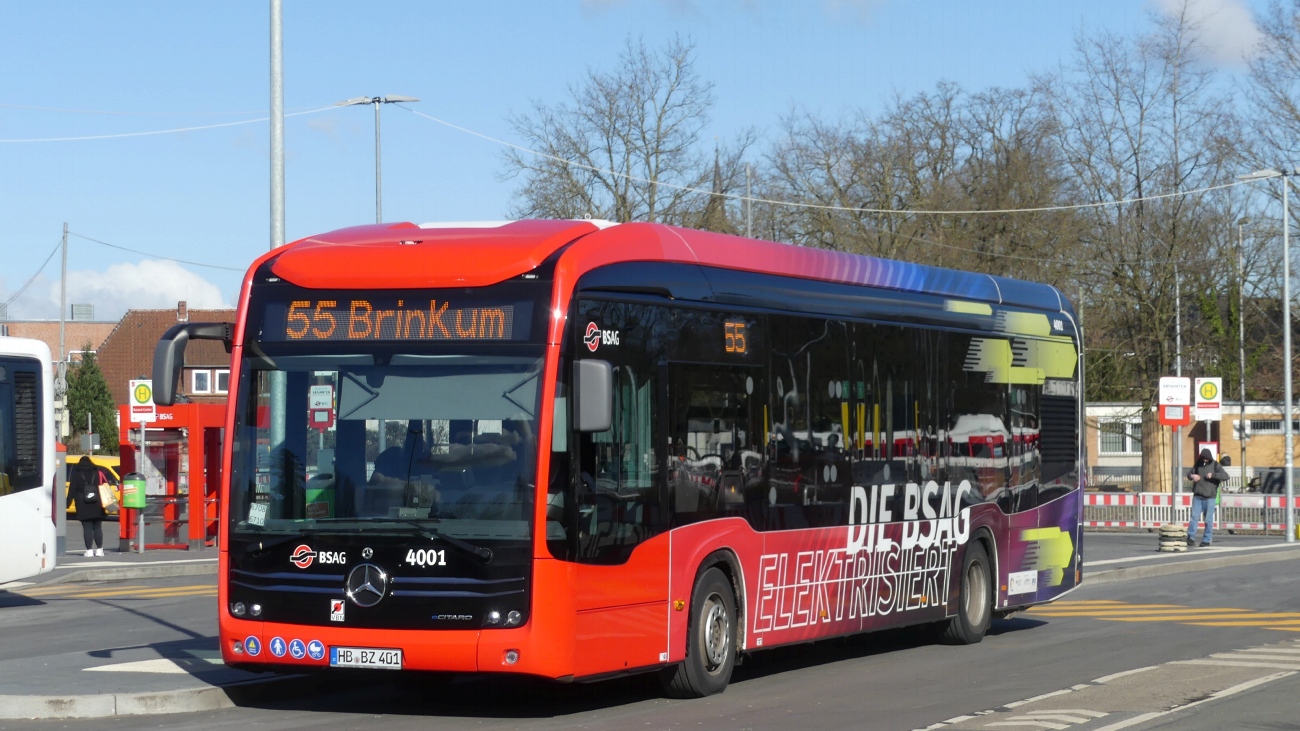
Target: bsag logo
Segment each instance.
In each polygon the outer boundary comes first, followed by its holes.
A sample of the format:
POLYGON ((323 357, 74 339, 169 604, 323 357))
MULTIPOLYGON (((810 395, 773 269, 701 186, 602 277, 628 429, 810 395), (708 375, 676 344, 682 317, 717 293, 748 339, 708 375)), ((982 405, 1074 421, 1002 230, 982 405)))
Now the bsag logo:
POLYGON ((311 566, 314 560, 319 559, 319 564, 346 564, 346 553, 338 551, 325 551, 317 552, 313 550, 306 544, 301 544, 295 548, 290 557, 290 563, 303 570, 311 566))
POLYGON ((346 553, 341 551, 322 551, 317 554, 320 564, 347 564, 346 553))
POLYGON ((290 557, 290 562, 297 567, 304 570, 310 566, 317 555, 307 544, 299 544, 294 550, 290 557))
POLYGON ((332 599, 330 602, 330 620, 334 622, 341 622, 345 621, 345 604, 344 600, 336 600, 332 599))
POLYGON ((590 322, 587 327, 585 332, 584 341, 590 351, 595 352, 601 344, 619 346, 619 331, 615 330, 603 330, 594 322, 590 322))

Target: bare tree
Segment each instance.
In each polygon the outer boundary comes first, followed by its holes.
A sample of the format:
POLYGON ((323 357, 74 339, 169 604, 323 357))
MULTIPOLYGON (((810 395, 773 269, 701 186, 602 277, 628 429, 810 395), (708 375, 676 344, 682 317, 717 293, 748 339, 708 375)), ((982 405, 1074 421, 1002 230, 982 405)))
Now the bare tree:
MULTIPOLYGON (((512 127, 538 155, 512 149, 506 153, 507 176, 524 178, 513 213, 521 217, 604 218, 616 221, 659 221, 687 225, 696 223, 709 198, 707 191, 715 170, 708 156, 699 149, 700 136, 710 120, 708 114, 714 102, 712 84, 700 79, 694 68, 693 45, 678 38, 659 51, 649 50, 642 41, 629 40, 613 71, 589 71, 583 82, 569 88, 568 100, 554 107, 535 100, 529 113, 511 116, 512 127)), ((753 141, 754 133, 745 131, 726 149, 719 150, 720 183, 728 190, 735 187, 737 172, 743 177, 741 158, 753 141)))

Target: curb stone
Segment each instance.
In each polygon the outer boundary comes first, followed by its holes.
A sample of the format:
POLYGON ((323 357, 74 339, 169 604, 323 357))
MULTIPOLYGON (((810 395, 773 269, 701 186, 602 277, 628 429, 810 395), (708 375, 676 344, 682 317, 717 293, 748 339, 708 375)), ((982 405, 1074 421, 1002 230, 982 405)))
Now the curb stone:
POLYGON ((194 564, 135 566, 121 566, 76 570, 40 583, 44 585, 50 585, 77 582, 179 577, 184 576, 217 575, 218 571, 218 563, 214 560, 212 563, 194 564))
POLYGON ((1296 559, 1300 559, 1300 549, 1285 549, 1271 552, 1206 557, 1201 559, 1189 559, 1171 563, 1129 567, 1102 571, 1088 574, 1086 560, 1084 566, 1085 570, 1083 585, 1097 584, 1229 567, 1296 559))
POLYGON ((0 720, 61 719, 81 719, 123 716, 158 715, 220 710, 235 707, 238 703, 256 701, 273 691, 280 697, 311 691, 316 685, 314 677, 305 674, 250 680, 225 686, 209 686, 168 691, 64 696, 0 695, 0 720))

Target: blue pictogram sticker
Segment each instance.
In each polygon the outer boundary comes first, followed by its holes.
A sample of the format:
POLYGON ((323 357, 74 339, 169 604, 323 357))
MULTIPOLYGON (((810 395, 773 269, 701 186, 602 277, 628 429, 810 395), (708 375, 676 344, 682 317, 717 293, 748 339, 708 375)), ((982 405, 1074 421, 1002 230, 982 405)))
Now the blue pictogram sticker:
POLYGON ((306 647, 302 640, 298 639, 293 639, 290 643, 289 648, 289 652, 292 657, 299 660, 303 659, 306 654, 306 647))
POLYGON ((287 643, 280 637, 276 636, 271 639, 269 643, 269 648, 270 652, 274 657, 279 658, 283 657, 287 651, 287 643))
POLYGON ((313 639, 307 644, 307 651, 310 658, 314 660, 320 660, 324 658, 325 652, 324 646, 319 640, 313 639))
POLYGON ((244 649, 248 656, 255 657, 259 655, 261 651, 261 644, 257 637, 253 636, 248 636, 244 641, 244 649))

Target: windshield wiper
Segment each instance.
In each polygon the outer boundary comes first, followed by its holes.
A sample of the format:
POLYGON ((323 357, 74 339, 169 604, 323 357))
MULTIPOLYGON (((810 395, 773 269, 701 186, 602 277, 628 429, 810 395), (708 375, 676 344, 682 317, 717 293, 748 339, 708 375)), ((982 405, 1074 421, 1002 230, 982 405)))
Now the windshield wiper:
POLYGON ((492 560, 493 556, 491 549, 473 544, 464 540, 444 533, 435 528, 424 525, 414 520, 400 519, 389 519, 379 518, 375 520, 400 523, 414 527, 421 536, 431 540, 440 540, 477 559, 486 564, 492 560))

